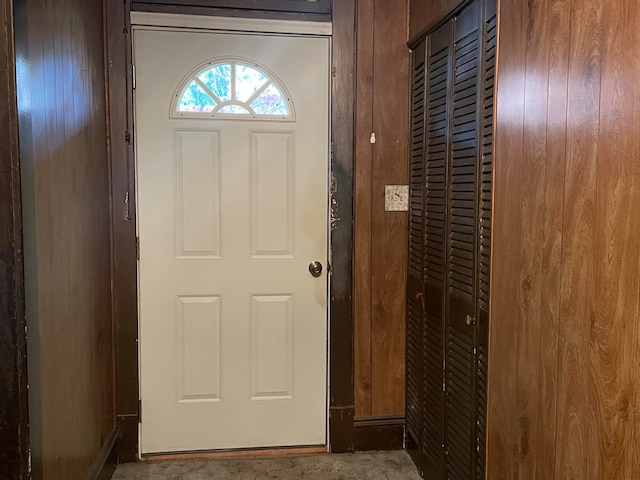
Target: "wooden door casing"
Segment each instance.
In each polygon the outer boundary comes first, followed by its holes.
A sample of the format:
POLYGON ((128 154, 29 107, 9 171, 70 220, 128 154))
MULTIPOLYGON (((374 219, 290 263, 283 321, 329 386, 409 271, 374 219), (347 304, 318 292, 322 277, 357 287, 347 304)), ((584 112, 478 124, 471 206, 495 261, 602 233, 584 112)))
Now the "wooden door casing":
MULTIPOLYGON (((353 227, 354 127, 355 69, 355 0, 342 0, 332 5, 332 16, 323 16, 324 20, 333 19, 332 47, 331 128, 332 148, 331 165, 332 177, 331 208, 332 228, 330 237, 332 254, 331 275, 338 280, 331 283, 330 306, 332 320, 330 327, 330 365, 329 372, 331 389, 330 420, 329 436, 332 452, 353 452, 355 443, 354 426, 353 326, 352 288, 353 284, 353 227)), ((139 381, 137 373, 137 303, 135 215, 133 171, 133 144, 131 135, 123 135, 132 129, 131 87, 132 69, 130 60, 131 48, 130 23, 131 0, 108 2, 106 11, 108 34, 108 94, 110 109, 112 196, 112 209, 114 213, 114 302, 116 306, 117 366, 117 403, 116 412, 121 436, 118 442, 118 456, 121 461, 136 461, 138 449, 138 401, 139 381)), ((212 14, 211 8, 192 8, 183 4, 166 5, 174 13, 212 14)), ((287 18, 284 13, 278 12, 277 18, 287 18)))

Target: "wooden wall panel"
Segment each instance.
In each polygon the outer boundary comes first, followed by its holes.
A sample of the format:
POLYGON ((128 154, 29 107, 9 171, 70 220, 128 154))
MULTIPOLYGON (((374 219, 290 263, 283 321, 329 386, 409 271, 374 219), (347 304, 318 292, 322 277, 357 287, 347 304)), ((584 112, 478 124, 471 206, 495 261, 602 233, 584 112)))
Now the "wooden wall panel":
POLYGON ((439 22, 459 6, 463 4, 465 0, 410 0, 409 37, 410 43, 413 43, 420 38, 429 30, 430 30, 439 22))
MULTIPOLYGON (((562 244, 564 179, 567 112, 568 44, 565 36, 569 29, 570 0, 552 0, 549 5, 548 30, 549 52, 548 95, 544 97, 547 101, 547 125, 552 128, 546 128, 546 155, 544 167, 544 229, 541 247, 541 280, 542 288, 540 294, 540 361, 537 373, 537 398, 533 401, 540 412, 537 419, 537 441, 534 446, 536 458, 548 459, 548 461, 536 463, 535 473, 541 478, 553 478, 555 469, 556 433, 556 409, 558 366, 558 343, 562 244)), ((542 37, 541 42, 547 41, 542 37)))
POLYGON ((521 59, 526 58, 526 31, 525 24, 526 4, 520 0, 502 0, 499 4, 499 17, 497 75, 497 92, 495 97, 493 210, 491 283, 490 302, 487 441, 488 466, 487 479, 499 480, 516 478, 516 456, 521 447, 518 434, 521 419, 515 414, 517 384, 513 369, 518 350, 519 304, 520 298, 519 285, 521 248, 519 238, 514 238, 514 232, 521 232, 523 221, 521 214, 524 144, 525 77, 521 59))
MULTIPOLYGON (((523 182, 520 214, 522 219, 521 227, 519 292, 516 375, 523 378, 536 378, 540 363, 542 333, 541 327, 542 255, 541 245, 544 237, 545 212, 544 205, 545 198, 546 146, 547 102, 539 100, 548 98, 549 60, 549 49, 545 42, 549 34, 549 0, 531 0, 528 9, 529 20, 526 30, 526 54, 524 116, 529 128, 524 130, 523 175, 527 180, 523 182)), ((518 434, 521 439, 516 458, 516 471, 524 477, 535 477, 536 448, 539 435, 543 434, 538 428, 538 423, 527 420, 536 416, 538 387, 536 381, 521 385, 516 391, 516 408, 522 419, 518 424, 518 434)))
POLYGON ((25 256, 30 262, 26 274, 30 361, 29 366, 29 383, 37 387, 30 392, 31 408, 38 413, 37 423, 32 424, 34 478, 63 479, 87 478, 90 472, 100 470, 98 463, 106 458, 105 452, 115 437, 111 276, 111 243, 109 199, 109 165, 107 160, 103 22, 103 4, 101 0, 64 0, 60 1, 24 0, 19 6, 16 37, 20 43, 18 80, 20 99, 19 105, 24 196, 25 256))
POLYGON ((22 238, 17 106, 16 97, 13 15, 12 0, 2 0, 0 4, 0 81, 0 177, 0 466, 0 478, 23 480, 28 479, 29 463, 29 447, 26 360, 22 238))
POLYGON ((589 478, 638 478, 632 474, 640 452, 634 448, 634 418, 639 406, 634 403, 636 389, 640 387, 637 365, 640 357, 638 349, 640 272, 640 164, 638 156, 640 140, 636 130, 640 113, 637 109, 637 100, 630 102, 629 96, 638 97, 638 74, 640 70, 640 57, 637 51, 640 27, 637 3, 636 1, 603 2, 601 51, 602 63, 601 71, 598 148, 597 154, 595 212, 593 310, 590 328, 589 377, 589 411, 595 422, 594 428, 597 433, 593 441, 599 450, 599 455, 590 455, 589 478))
POLYGON ((371 336, 372 350, 372 415, 377 416, 402 415, 404 410, 405 364, 405 326, 406 262, 407 214, 403 212, 386 212, 384 206, 385 185, 406 185, 408 181, 409 83, 409 71, 410 57, 404 33, 407 21, 406 2, 376 0, 374 21, 373 130, 376 134, 376 142, 373 147, 372 186, 372 304, 371 336))
POLYGON ((354 294, 356 331, 355 343, 356 367, 356 416, 361 417, 396 417, 404 413, 406 241, 407 217, 405 212, 386 212, 384 206, 385 185, 407 185, 409 82, 409 50, 406 45, 407 3, 394 0, 366 0, 358 3, 357 92, 355 233, 356 243, 354 266, 355 272, 354 294), (376 133, 376 143, 372 145, 369 140, 372 132, 376 133))
POLYGON ((602 15, 601 0, 580 2, 572 1, 569 63, 567 125, 567 154, 565 166, 565 176, 563 220, 563 243, 560 316, 557 421, 558 428, 556 442, 564 447, 556 454, 556 475, 565 478, 590 478, 588 464, 598 450, 593 421, 589 411, 589 357, 590 329, 593 313, 591 300, 593 293, 593 261, 596 179, 598 147, 602 15))
POLYGON ((640 13, 634 1, 608 2, 604 0, 501 0, 494 194, 494 228, 489 393, 488 478, 600 479, 635 478, 640 474, 639 410, 640 260, 640 144, 636 130, 640 120, 638 79, 640 72, 640 13))
POLYGON ((354 185, 354 326, 354 341, 355 407, 357 416, 367 417, 372 415, 371 378, 371 359, 372 277, 372 174, 373 146, 370 142, 370 135, 373 130, 373 111, 374 99, 373 95, 374 43, 374 0, 359 0, 357 4, 357 33, 356 136, 355 140, 356 158, 354 185))

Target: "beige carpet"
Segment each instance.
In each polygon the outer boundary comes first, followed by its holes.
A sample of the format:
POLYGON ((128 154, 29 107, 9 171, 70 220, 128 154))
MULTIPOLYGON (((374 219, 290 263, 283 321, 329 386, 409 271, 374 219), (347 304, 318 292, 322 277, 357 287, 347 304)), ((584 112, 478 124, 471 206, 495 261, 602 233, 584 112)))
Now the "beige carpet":
POLYGON ((120 465, 112 480, 251 480, 274 479, 291 480, 295 479, 312 480, 420 480, 417 470, 408 455, 403 451, 373 452, 329 455, 325 454, 271 458, 253 458, 212 460, 162 461, 120 465))

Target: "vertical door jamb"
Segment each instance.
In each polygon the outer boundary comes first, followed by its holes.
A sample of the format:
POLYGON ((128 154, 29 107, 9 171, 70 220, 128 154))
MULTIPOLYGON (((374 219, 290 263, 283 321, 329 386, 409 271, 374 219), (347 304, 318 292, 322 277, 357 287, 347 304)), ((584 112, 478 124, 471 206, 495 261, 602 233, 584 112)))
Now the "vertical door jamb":
MULTIPOLYGON (((16 47, 19 52, 26 47, 26 25, 20 21, 16 22, 19 36, 18 46, 14 39, 14 1, 2 0, 0 4, 0 44, 4 46, 0 50, 0 97, 0 131, 4 132, 0 139, 0 223, 2 230, 0 234, 0 387, 3 393, 0 397, 0 411, 6 413, 0 422, 0 477, 26 480, 29 476, 29 445, 30 439, 27 378, 25 295, 22 234, 23 226, 20 171, 20 154, 18 136, 18 103, 16 79, 16 47)), ((29 118, 24 118, 24 130, 28 131, 29 118)))

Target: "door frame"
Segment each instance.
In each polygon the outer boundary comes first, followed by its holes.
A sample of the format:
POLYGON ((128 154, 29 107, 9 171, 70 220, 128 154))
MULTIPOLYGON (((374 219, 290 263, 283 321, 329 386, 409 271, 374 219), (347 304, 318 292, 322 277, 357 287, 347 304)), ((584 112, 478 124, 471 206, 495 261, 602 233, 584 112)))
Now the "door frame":
MULTIPOLYGON (((168 34, 177 33, 188 33, 226 35, 231 39, 235 35, 263 37, 277 37, 295 40, 301 38, 310 38, 328 41, 328 50, 322 50, 331 54, 331 24, 327 22, 303 22, 291 20, 248 19, 225 17, 206 17, 190 15, 132 11, 130 15, 133 59, 134 66, 141 60, 135 56, 136 44, 136 34, 143 32, 151 32, 168 34)), ((298 450, 306 452, 326 451, 320 447, 329 447, 329 378, 328 374, 330 341, 329 334, 331 322, 329 304, 329 294, 332 282, 330 273, 326 277, 326 305, 323 310, 325 321, 326 344, 324 347, 323 364, 326 374, 326 381, 323 385, 324 394, 324 425, 325 439, 322 444, 289 445, 274 447, 244 447, 228 449, 234 451, 268 450, 279 451, 298 450)), ((331 220, 329 213, 330 201, 330 190, 329 171, 325 171, 326 176, 323 188, 323 206, 326 219, 324 237, 327 241, 322 261, 328 274, 331 270, 331 255, 328 242, 331 220)), ((326 166, 330 168, 330 154, 331 128, 330 113, 331 99, 327 88, 326 95, 327 106, 326 131, 326 166)), ((177 457, 193 452, 157 453, 144 453, 139 449, 139 458, 177 457)), ((139 163, 137 138, 139 125, 134 125, 132 134, 134 154, 133 162, 135 167, 139 163)), ((331 87, 331 58, 328 58, 325 74, 328 81, 326 86, 331 87)), ((285 88, 289 88, 286 82, 281 82, 270 71, 266 70, 274 82, 285 88)), ((142 359, 141 348, 143 340, 139 334, 138 345, 138 362, 142 359)), ((218 120, 233 125, 241 119, 227 118, 218 120)), ((133 87, 133 111, 137 113, 136 96, 136 88, 133 87)), ((136 188, 134 199, 137 207, 140 196, 140 191, 136 188)), ((137 264, 138 286, 141 282, 140 264, 138 260, 137 264)), ((138 329, 141 330, 142 320, 138 314, 138 329)), ((202 450, 216 455, 220 450, 202 450)), ((142 416, 141 414, 139 435, 142 435, 142 416)), ((140 219, 140 212, 137 208, 135 214, 136 219, 140 219)), ((139 260, 141 251, 138 243, 137 255, 139 260)), ((139 180, 138 172, 134 171, 134 179, 139 180)), ((142 390, 139 388, 139 397, 142 402, 142 390)), ((255 63, 261 62, 261 58, 255 58, 255 63)), ((182 81, 192 75, 192 71, 182 81)), ((141 297, 137 297, 138 307, 141 297)), ((283 125, 278 119, 274 122, 283 125)), ((143 376, 142 368, 138 375, 143 376)), ((138 229, 138 241, 141 234, 138 229)), ((293 105, 295 111, 295 101, 293 105)))
MULTIPOLYGON (((136 219, 133 132, 132 44, 130 14, 132 9, 130 0, 122 2, 105 2, 106 66, 109 141, 111 164, 113 255, 113 288, 116 331, 116 414, 121 436, 118 441, 118 459, 120 463, 138 461, 140 407, 139 389, 136 219)), ((353 316, 352 292, 353 278, 353 199, 355 64, 355 0, 338 0, 332 5, 332 43, 330 132, 329 239, 330 272, 328 313, 329 319, 329 394, 328 442, 331 453, 353 452, 355 441, 354 429, 353 316)), ((291 18, 271 12, 258 12, 261 18, 291 18)), ((174 8, 173 13, 192 13, 185 7, 181 11, 174 8)), ((225 15, 216 9, 215 15, 225 15)))
MULTIPOLYGON (((21 41, 25 31, 21 16, 16 19, 17 26, 14 32, 14 6, 12 0, 1 0, 0 5, 0 42, 4 47, 0 49, 0 122, 0 173, 0 221, 0 319, 0 383, 3 393, 0 397, 0 411, 5 413, 0 425, 0 477, 24 480, 30 477, 30 439, 27 375, 26 332, 22 206, 19 133, 18 126, 18 102, 16 78, 16 53, 22 53, 23 42, 15 42, 15 33, 21 41)), ((15 11, 17 17, 22 11, 15 11)))

